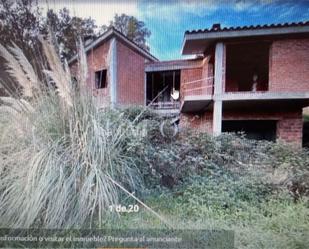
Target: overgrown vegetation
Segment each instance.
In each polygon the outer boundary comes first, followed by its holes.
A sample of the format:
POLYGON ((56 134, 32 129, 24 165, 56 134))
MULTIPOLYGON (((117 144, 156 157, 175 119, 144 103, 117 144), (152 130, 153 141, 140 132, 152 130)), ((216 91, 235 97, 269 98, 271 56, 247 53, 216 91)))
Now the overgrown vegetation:
POLYGON ((173 138, 163 137, 159 128, 162 118, 150 110, 138 107, 123 109, 99 109, 93 98, 84 87, 87 71, 85 56, 81 48, 79 64, 78 88, 73 88, 67 66, 63 67, 50 41, 42 41, 49 67, 44 69, 46 76, 46 82, 40 82, 30 64, 17 46, 7 49, 0 47, 1 55, 7 60, 9 73, 21 84, 20 92, 10 97, 1 98, 0 115, 1 140, 0 145, 0 227, 37 227, 60 228, 79 227, 130 228, 166 228, 166 223, 162 223, 155 215, 141 205, 140 212, 132 214, 121 214, 120 218, 108 210, 111 204, 140 204, 118 185, 132 193, 161 215, 173 228, 212 229, 227 229, 235 231, 236 248, 307 248, 309 231, 309 151, 264 141, 247 140, 243 135, 227 134, 215 138, 206 134, 185 130, 173 138))
MULTIPOLYGON (((136 156, 139 160, 139 165, 147 190, 144 197, 147 204, 160 211, 176 228, 209 229, 231 229, 235 231, 237 248, 307 248, 309 231, 309 152, 305 149, 296 149, 284 144, 246 139, 242 134, 224 134, 219 137, 214 138, 206 134, 189 131, 182 131, 177 138, 171 139, 162 137, 157 128, 157 132, 143 140, 142 150, 135 150, 136 156)), ((154 227, 164 227, 156 219, 150 218, 146 212, 135 216, 129 215, 123 215, 119 225, 131 227, 137 226, 154 227)))

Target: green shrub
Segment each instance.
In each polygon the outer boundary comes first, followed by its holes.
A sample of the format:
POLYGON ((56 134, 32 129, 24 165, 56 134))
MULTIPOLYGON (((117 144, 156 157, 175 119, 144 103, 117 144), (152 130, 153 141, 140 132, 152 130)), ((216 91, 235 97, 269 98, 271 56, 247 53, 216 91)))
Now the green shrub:
POLYGON ((140 122, 144 120, 159 121, 163 120, 162 119, 162 117, 160 116, 151 109, 147 107, 141 106, 131 106, 123 108, 122 108, 119 110, 123 113, 124 117, 131 121, 140 122))

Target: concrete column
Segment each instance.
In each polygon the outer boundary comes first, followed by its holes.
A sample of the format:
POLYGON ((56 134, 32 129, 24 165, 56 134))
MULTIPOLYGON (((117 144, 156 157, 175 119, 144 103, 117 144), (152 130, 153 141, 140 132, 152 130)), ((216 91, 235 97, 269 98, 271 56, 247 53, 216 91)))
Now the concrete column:
POLYGON ((214 99, 213 120, 213 132, 215 136, 220 135, 222 131, 222 101, 221 97, 223 88, 224 63, 224 43, 220 42, 216 44, 215 53, 215 66, 214 87, 214 99))
POLYGON ((117 49, 116 38, 112 38, 111 42, 110 43, 110 52, 111 50, 110 58, 110 89, 111 107, 113 108, 116 106, 117 102, 117 49))
POLYGON ((148 73, 144 72, 144 105, 147 106, 147 74, 148 73))

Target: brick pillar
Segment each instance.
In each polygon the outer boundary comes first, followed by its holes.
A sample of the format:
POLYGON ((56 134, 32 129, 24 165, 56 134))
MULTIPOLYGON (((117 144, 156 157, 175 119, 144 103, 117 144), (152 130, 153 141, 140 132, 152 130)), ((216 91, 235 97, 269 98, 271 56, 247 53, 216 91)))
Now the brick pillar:
POLYGON ((301 147, 302 145, 303 125, 303 121, 302 117, 296 117, 294 118, 284 118, 278 121, 277 124, 277 140, 287 143, 296 145, 297 147, 301 147))

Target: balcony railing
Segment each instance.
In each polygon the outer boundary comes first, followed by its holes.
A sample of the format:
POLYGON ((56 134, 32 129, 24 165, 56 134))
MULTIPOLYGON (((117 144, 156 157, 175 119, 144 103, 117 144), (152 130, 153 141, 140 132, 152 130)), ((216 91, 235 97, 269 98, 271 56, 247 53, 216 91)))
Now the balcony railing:
POLYGON ((180 102, 178 101, 171 101, 167 102, 156 102, 149 104, 149 107, 154 109, 157 110, 162 110, 175 109, 179 109, 180 107, 180 102))

